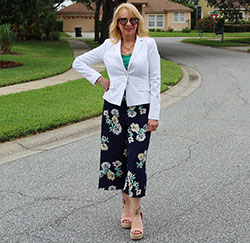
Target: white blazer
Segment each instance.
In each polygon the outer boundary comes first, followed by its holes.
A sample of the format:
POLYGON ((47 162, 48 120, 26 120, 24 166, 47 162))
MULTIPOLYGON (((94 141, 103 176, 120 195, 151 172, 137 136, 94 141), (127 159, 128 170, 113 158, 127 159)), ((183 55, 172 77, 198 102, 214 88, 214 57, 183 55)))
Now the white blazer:
POLYGON ((125 69, 121 55, 121 41, 114 45, 109 38, 100 46, 92 50, 77 57, 73 63, 73 68, 81 74, 85 78, 94 85, 95 85, 96 80, 102 75, 89 66, 102 62, 104 62, 109 76, 110 82, 109 90, 105 92, 103 98, 109 102, 116 105, 121 105, 123 95, 126 89, 126 98, 127 106, 132 106, 150 103, 149 115, 147 119, 152 119, 159 120, 160 108, 160 93, 161 81, 160 58, 155 40, 151 38, 141 38, 137 36, 134 49, 129 64, 128 69, 125 69))

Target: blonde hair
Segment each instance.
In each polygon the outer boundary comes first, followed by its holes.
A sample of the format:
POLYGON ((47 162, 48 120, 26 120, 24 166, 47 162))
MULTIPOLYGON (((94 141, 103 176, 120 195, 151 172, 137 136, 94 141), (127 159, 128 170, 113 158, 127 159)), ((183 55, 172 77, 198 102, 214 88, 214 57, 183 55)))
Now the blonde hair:
POLYGON ((109 31, 110 37, 113 43, 116 44, 120 39, 121 41, 121 32, 118 26, 118 19, 120 14, 124 9, 129 10, 127 11, 131 13, 130 14, 139 19, 138 25, 137 28, 137 35, 140 37, 148 37, 148 31, 146 27, 145 28, 144 20, 142 16, 134 5, 129 3, 124 3, 120 5, 119 5, 117 9, 115 11, 113 17, 112 23, 110 24, 109 31))

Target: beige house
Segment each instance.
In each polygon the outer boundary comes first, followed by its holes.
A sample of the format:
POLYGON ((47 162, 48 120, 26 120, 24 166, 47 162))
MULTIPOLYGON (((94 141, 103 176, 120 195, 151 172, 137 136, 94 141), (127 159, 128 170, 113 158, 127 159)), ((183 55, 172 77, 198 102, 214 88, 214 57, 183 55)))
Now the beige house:
POLYGON ((94 24, 95 20, 94 19, 95 11, 93 10, 89 10, 84 4, 76 3, 64 8, 57 12, 57 19, 63 21, 63 31, 66 32, 75 32, 74 28, 77 27, 82 27, 82 31, 85 32, 94 32, 94 24))
POLYGON ((136 6, 143 16, 146 22, 147 27, 150 29, 158 29, 167 30, 168 28, 172 28, 175 30, 180 30, 183 28, 191 26, 191 15, 192 9, 180 4, 167 0, 127 0, 136 6))
MULTIPOLYGON (((127 2, 134 4, 138 9, 145 19, 146 24, 149 29, 156 29, 167 30, 168 28, 172 28, 175 30, 180 30, 186 27, 190 27, 191 23, 191 15, 192 9, 180 4, 167 0, 128 0, 127 2)), ((63 20, 63 31, 68 32, 74 31, 74 27, 82 27, 83 32, 94 32, 94 11, 88 10, 83 4, 79 4, 75 3, 59 11, 58 12, 58 20, 63 20)))

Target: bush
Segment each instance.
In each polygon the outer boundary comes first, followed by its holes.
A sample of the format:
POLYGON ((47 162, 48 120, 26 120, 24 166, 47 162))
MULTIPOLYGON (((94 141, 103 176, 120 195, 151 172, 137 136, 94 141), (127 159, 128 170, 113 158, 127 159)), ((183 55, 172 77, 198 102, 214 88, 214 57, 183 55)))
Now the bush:
POLYGON ((155 29, 149 29, 150 32, 155 32, 155 29))
POLYGON ((59 32, 50 32, 49 37, 49 39, 55 41, 59 40, 60 34, 59 32))
POLYGON ((182 27, 182 32, 185 33, 190 33, 191 32, 191 28, 187 27, 183 28, 182 27))
POLYGON ((16 24, 13 24, 12 27, 13 31, 16 33, 16 38, 20 40, 25 40, 25 30, 24 26, 16 24))
POLYGON ((0 37, 1 53, 9 53, 11 51, 11 47, 13 44, 16 38, 16 34, 12 29, 10 24, 5 24, 0 26, 0 37))
POLYGON ((174 30, 172 27, 168 27, 167 31, 169 32, 173 32, 174 30))
POLYGON ((250 32, 250 24, 225 24, 224 27, 224 31, 227 32, 250 32))
MULTIPOLYGON (((210 16, 206 16, 208 17, 205 17, 201 19, 197 20, 196 25, 197 29, 199 30, 203 30, 203 32, 213 32, 213 25, 214 25, 213 21, 210 16)), ((217 21, 214 23, 217 24, 217 21)))

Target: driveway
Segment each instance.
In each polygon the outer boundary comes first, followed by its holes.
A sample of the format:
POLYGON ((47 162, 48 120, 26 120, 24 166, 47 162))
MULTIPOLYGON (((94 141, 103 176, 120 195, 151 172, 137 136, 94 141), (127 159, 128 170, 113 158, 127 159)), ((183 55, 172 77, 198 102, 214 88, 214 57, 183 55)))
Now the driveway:
MULTIPOLYGON (((156 38, 162 56, 176 62, 192 67, 200 72, 203 77, 203 82, 200 88, 191 95, 172 105, 162 109, 160 127, 152 136, 147 168, 148 180, 147 196, 142 203, 142 209, 144 213, 145 237, 141 242, 163 242, 178 243, 205 242, 214 243, 237 242, 245 243, 250 242, 250 106, 250 54, 180 43, 178 38, 156 38)), ((108 242, 129 242, 129 231, 121 229, 119 222, 121 202, 118 192, 105 192, 97 190, 100 131, 95 131, 83 139, 0 165, 0 242, 108 242)))

